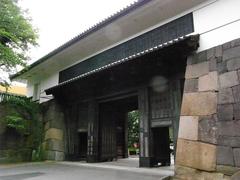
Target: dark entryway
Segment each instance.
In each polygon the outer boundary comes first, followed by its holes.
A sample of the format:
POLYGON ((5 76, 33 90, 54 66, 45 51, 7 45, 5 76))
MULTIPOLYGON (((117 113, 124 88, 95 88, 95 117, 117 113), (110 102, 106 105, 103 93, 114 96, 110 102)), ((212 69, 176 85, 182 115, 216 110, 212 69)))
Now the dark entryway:
POLYGON ((171 155, 170 144, 169 127, 158 127, 156 128, 152 128, 153 140, 153 158, 154 156, 153 166, 169 166, 171 163, 171 155))
POLYGON ((79 160, 86 159, 87 155, 87 136, 88 136, 87 132, 79 132, 78 134, 79 146, 78 144, 79 150, 79 159, 81 159, 79 160))

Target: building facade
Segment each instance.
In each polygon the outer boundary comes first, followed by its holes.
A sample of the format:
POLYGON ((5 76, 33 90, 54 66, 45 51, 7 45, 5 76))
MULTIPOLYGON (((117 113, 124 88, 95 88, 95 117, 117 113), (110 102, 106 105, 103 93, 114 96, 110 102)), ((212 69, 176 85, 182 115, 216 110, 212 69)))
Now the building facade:
POLYGON ((126 112, 138 109, 140 114, 140 167, 151 167, 159 164, 166 165, 170 164, 169 137, 168 127, 172 127, 175 159, 175 169, 176 177, 184 179, 228 179, 239 171, 240 165, 240 103, 239 93, 240 89, 240 14, 238 9, 240 2, 236 0, 203 0, 195 1, 181 0, 141 0, 131 5, 79 35, 31 65, 28 69, 20 72, 11 78, 16 79, 26 79, 28 83, 28 96, 42 103, 45 109, 43 116, 45 124, 45 141, 43 145, 46 151, 46 159, 59 160, 75 160, 84 158, 89 162, 106 161, 122 157, 127 157, 127 147, 126 112))

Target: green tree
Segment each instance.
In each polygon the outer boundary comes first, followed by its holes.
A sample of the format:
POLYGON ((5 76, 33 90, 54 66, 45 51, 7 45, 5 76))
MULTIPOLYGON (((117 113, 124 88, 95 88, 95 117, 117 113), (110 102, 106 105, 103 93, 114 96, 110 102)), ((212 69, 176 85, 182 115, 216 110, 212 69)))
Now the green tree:
POLYGON ((13 72, 18 65, 25 66, 28 59, 27 52, 30 47, 37 45, 36 41, 38 36, 36 30, 32 26, 30 22, 31 21, 29 17, 27 17, 27 12, 22 10, 18 5, 16 0, 0 0, 0 66, 0 70, 8 73, 13 72))
POLYGON ((139 111, 132 111, 128 113, 128 146, 129 148, 133 147, 134 142, 135 143, 139 143, 139 111))

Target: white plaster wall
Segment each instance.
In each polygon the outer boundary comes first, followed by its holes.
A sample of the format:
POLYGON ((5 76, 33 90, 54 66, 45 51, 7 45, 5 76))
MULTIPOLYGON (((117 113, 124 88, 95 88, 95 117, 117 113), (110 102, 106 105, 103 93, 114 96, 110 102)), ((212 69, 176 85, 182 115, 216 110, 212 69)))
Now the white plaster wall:
POLYGON ((27 83, 27 95, 25 96, 29 97, 32 97, 33 95, 33 83, 29 81, 27 83))
POLYGON ((45 78, 39 81, 33 81, 35 80, 30 81, 30 79, 27 84, 27 97, 33 97, 34 91, 34 84, 39 84, 39 88, 38 93, 39 93, 37 97, 39 97, 39 102, 42 103, 52 99, 54 97, 52 96, 46 95, 45 90, 58 84, 59 74, 57 71, 56 73, 52 74, 45 78))
POLYGON ((48 76, 47 78, 41 80, 40 84, 39 88, 40 86, 40 94, 39 98, 40 96, 39 102, 42 103, 52 99, 54 97, 51 95, 46 95, 45 90, 58 84, 59 77, 59 73, 57 72, 53 74, 48 76))
POLYGON ((194 21, 195 33, 200 33, 200 47, 198 51, 202 51, 210 48, 224 43, 235 39, 240 38, 240 9, 239 11, 240 5, 240 0, 218 0, 216 1, 193 11, 194 21))

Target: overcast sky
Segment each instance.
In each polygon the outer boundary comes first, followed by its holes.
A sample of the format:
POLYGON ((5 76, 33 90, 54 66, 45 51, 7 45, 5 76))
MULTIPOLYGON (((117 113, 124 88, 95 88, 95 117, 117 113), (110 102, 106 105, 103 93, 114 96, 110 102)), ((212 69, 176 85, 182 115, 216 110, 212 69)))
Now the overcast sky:
POLYGON ((133 0, 20 0, 19 2, 22 8, 29 10, 29 15, 32 19, 32 23, 39 31, 39 47, 35 48, 31 50, 30 54, 32 61, 35 61, 48 53, 72 38, 90 27, 105 18, 126 6, 135 1, 133 0))

